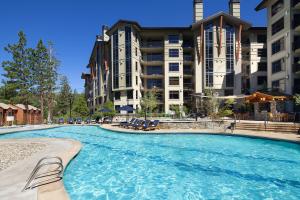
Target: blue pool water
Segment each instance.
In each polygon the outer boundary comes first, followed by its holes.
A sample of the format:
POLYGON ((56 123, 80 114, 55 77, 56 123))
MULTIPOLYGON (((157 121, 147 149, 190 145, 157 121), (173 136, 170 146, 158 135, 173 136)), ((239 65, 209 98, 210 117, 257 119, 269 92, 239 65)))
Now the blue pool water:
POLYGON ((46 130, 25 132, 3 135, 0 139, 11 138, 45 137, 64 138, 72 138, 82 142, 83 148, 77 157, 70 163, 65 172, 64 183, 72 199, 76 200, 111 199, 109 200, 127 199, 144 200, 142 199, 161 200, 169 199, 174 200, 185 199, 189 200, 204 199, 258 199, 270 199, 287 200, 300 199, 300 146, 296 144, 267 140, 225 136, 201 135, 132 135, 115 133, 95 127, 64 127, 46 130))

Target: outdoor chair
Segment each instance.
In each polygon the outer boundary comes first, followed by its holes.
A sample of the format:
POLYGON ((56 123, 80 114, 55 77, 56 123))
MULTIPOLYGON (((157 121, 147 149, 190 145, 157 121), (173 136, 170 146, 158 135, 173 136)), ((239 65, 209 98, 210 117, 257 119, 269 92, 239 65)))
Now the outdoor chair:
POLYGON ((140 121, 141 120, 137 119, 131 124, 129 124, 123 127, 127 128, 133 128, 138 125, 138 124, 140 121))
POLYGON ((159 129, 159 122, 161 121, 157 120, 154 120, 154 121, 150 123, 150 125, 146 128, 143 130, 146 131, 159 129))
POLYGON ((120 127, 125 127, 133 124, 136 120, 136 118, 132 118, 129 122, 122 122, 120 123, 120 127))
POLYGON ((138 120, 138 122, 133 125, 132 128, 136 130, 143 126, 145 122, 144 120, 138 120))

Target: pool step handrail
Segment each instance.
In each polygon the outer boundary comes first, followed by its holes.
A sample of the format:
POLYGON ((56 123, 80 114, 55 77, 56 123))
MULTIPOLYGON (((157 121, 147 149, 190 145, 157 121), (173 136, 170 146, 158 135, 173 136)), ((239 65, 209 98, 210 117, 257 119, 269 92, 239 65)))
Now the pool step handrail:
POLYGON ((63 173, 64 169, 62 159, 59 157, 43 157, 43 158, 39 160, 35 167, 26 181, 26 185, 24 187, 22 191, 23 192, 26 190, 35 188, 44 185, 52 183, 61 180, 63 176, 63 173), (38 173, 40 170, 46 168, 44 167, 48 167, 49 168, 45 171, 47 172, 38 173), (42 179, 43 180, 38 180, 38 179, 42 179))

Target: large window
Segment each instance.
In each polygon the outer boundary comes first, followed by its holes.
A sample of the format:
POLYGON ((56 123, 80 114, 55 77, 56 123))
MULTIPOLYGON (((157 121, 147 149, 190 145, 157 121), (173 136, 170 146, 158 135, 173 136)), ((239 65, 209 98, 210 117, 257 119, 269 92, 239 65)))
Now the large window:
POLYGON ((178 44, 179 42, 179 35, 169 35, 168 38, 170 44, 178 44))
POLYGON ((178 72, 179 70, 179 63, 169 63, 169 71, 172 72, 178 72))
POLYGON ((169 49, 169 57, 179 57, 179 49, 169 49))
POLYGON ((260 43, 266 43, 267 41, 267 35, 263 34, 258 34, 257 37, 257 42, 260 43))
POLYGON ((163 74, 163 70, 162 66, 148 66, 147 69, 147 75, 162 75, 163 74))
POLYGON ((179 99, 179 91, 169 91, 169 99, 171 99, 175 100, 179 99))
POLYGON ((279 91, 284 92, 285 90, 285 79, 280 79, 282 80, 277 80, 272 82, 272 90, 277 91, 279 91))
POLYGON ((284 67, 285 61, 283 57, 282 59, 280 59, 272 63, 272 74, 283 71, 285 69, 284 67))
POLYGON ((234 73, 233 72, 231 73, 227 73, 226 76, 226 87, 234 87, 234 73))
POLYGON ((129 90, 128 92, 127 90, 127 99, 133 99, 133 90, 129 90))
POLYGON ((273 24, 272 25, 272 35, 274 35, 283 29, 284 29, 284 17, 282 17, 282 18, 278 20, 278 21, 273 24))
POLYGON ((233 72, 234 68, 234 33, 235 31, 233 26, 227 25, 226 28, 226 72, 229 73, 233 72))
POLYGON ((120 96, 121 96, 120 92, 115 92, 114 95, 115 93, 114 97, 115 95, 115 100, 120 100, 120 96))
POLYGON ((113 87, 115 88, 119 88, 119 45, 118 47, 119 42, 118 31, 117 31, 113 33, 113 87))
POLYGON ((271 15, 273 16, 279 12, 284 8, 284 0, 278 0, 277 2, 272 5, 271 10, 271 15))
POLYGON ((257 56, 260 57, 267 57, 267 49, 258 49, 257 56))
POLYGON ((283 36, 282 38, 278 40, 273 43, 272 44, 272 55, 277 53, 285 49, 285 40, 283 36))
POLYGON ((214 47, 213 40, 213 25, 211 24, 205 27, 205 61, 206 79, 206 87, 213 87, 213 74, 214 70, 213 61, 213 51, 214 47))
POLYGON ((173 85, 174 87, 174 85, 178 86, 179 84, 179 77, 169 77, 169 85, 173 85))
POLYGON ((258 64, 258 71, 263 72, 267 71, 267 63, 265 62, 261 62, 259 63, 258 64))
POLYGON ((132 41, 131 32, 131 28, 130 26, 126 26, 125 29, 125 40, 126 58, 126 87, 131 87, 132 85, 132 66, 131 49, 131 39, 132 41))
POLYGON ((257 79, 257 85, 262 86, 263 85, 267 85, 267 76, 258 76, 257 79))
POLYGON ((147 82, 147 89, 158 88, 162 88, 162 84, 163 86, 162 81, 163 80, 157 79, 148 79, 147 82))

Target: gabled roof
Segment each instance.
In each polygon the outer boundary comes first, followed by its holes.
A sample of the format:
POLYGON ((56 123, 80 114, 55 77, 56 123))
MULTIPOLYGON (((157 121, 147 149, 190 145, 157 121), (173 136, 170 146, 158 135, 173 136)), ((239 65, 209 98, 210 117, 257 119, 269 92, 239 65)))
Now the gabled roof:
POLYGON ((14 106, 9 104, 1 103, 0 104, 0 108, 5 109, 3 110, 11 109, 16 110, 18 109, 14 106))
POLYGON ((259 4, 255 9, 257 11, 259 11, 267 7, 266 6, 266 5, 269 0, 262 0, 259 4))
POLYGON ((141 29, 141 27, 138 22, 129 20, 124 20, 122 19, 120 20, 111 27, 107 32, 108 35, 111 35, 114 30, 119 26, 123 24, 130 24, 134 26, 138 29, 141 29))
POLYGON ((213 15, 201 20, 197 22, 192 25, 192 29, 199 28, 202 23, 205 24, 211 23, 213 20, 217 19, 222 16, 224 17, 224 21, 233 25, 243 25, 243 30, 245 30, 249 29, 252 25, 249 23, 236 17, 222 11, 213 15))
MULTIPOLYGON (((28 105, 28 110, 32 110, 36 111, 39 110, 37 111, 41 110, 31 105, 28 105)), ((26 106, 23 104, 18 104, 15 106, 24 110, 26 110, 26 106)))

